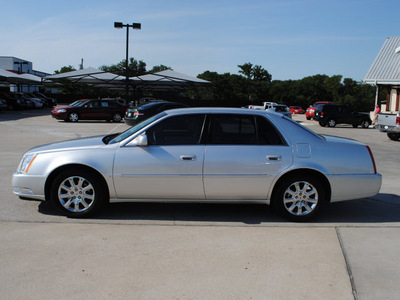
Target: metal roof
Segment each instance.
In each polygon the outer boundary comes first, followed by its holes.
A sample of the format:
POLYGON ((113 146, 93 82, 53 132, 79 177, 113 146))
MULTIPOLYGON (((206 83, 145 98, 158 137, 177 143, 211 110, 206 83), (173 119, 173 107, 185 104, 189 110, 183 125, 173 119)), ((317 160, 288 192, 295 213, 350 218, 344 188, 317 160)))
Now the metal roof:
POLYGON ((367 83, 382 84, 386 84, 390 85, 395 84, 400 84, 400 52, 396 53, 396 50, 399 50, 400 44, 400 36, 393 37, 387 37, 385 42, 366 75, 363 81, 367 83))

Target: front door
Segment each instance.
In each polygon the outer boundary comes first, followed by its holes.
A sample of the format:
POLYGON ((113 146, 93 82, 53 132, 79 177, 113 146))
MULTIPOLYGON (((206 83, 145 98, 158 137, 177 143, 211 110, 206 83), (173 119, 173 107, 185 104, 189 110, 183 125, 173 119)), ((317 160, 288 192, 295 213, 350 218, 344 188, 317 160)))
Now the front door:
POLYGON ((114 171, 114 181, 117 197, 121 199, 164 199, 168 200, 191 199, 204 199, 204 193, 202 175, 205 145, 200 144, 200 138, 204 124, 205 116, 200 114, 192 115, 172 116, 159 122, 146 131, 149 146, 125 146, 118 149, 115 156, 114 171))

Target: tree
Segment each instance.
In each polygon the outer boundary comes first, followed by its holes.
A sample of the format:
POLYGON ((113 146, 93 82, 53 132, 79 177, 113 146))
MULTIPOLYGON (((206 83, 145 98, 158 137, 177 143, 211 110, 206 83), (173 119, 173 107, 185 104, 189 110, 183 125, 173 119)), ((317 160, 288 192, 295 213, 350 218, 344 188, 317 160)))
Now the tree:
POLYGON ((150 73, 155 73, 160 72, 166 70, 173 70, 172 68, 164 65, 156 65, 158 66, 154 66, 149 72, 150 73))
POLYGON ((69 65, 70 66, 64 66, 60 68, 62 69, 58 70, 56 70, 55 69, 54 74, 59 74, 68 72, 72 71, 76 71, 76 70, 73 66, 69 65))
MULTIPOLYGON (((131 57, 128 61, 128 77, 133 77, 142 75, 146 74, 146 63, 142 61, 143 60, 138 61, 131 57)), ((104 65, 99 68, 100 69, 104 71, 123 76, 126 76, 126 60, 123 60, 117 64, 111 65, 110 66, 104 65)))

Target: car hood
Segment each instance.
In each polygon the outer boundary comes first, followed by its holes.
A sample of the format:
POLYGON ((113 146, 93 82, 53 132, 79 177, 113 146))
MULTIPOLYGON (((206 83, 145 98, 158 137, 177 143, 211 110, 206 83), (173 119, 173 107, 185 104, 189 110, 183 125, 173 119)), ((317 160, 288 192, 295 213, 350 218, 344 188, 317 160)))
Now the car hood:
POLYGON ((26 154, 31 153, 40 153, 51 152, 64 151, 79 150, 83 149, 87 150, 88 149, 92 149, 101 147, 105 145, 102 140, 104 136, 96 136, 94 137, 83 138, 77 139, 64 141, 43 145, 32 148, 26 152, 26 154))
POLYGON ((65 106, 58 106, 53 109, 54 110, 56 110, 68 108, 72 107, 69 105, 63 105, 65 106))

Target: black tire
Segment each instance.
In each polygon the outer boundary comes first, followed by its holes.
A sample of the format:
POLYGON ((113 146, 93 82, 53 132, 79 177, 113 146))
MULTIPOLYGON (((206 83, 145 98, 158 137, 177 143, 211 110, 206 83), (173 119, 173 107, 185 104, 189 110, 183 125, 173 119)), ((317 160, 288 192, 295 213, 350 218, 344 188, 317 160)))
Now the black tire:
POLYGON ((112 116, 112 121, 116 123, 117 123, 121 122, 122 118, 121 114, 119 113, 114 113, 112 116))
POLYGON ((321 127, 325 127, 328 125, 325 123, 320 121, 319 124, 321 127))
POLYGON ((311 117, 306 117, 307 120, 311 120, 311 117))
POLYGON ((329 119, 327 125, 330 127, 335 127, 336 125, 336 121, 334 119, 330 119, 330 121, 329 119))
POLYGON ((387 133, 387 135, 391 140, 396 141, 400 140, 400 133, 387 133))
POLYGON ((306 221, 315 216, 321 208, 326 200, 325 190, 321 181, 314 176, 306 174, 303 175, 299 174, 297 175, 291 175, 280 182, 272 200, 275 207, 280 214, 289 221, 301 222, 306 221))
POLYGON ((79 114, 75 112, 73 112, 69 114, 68 117, 68 121, 71 122, 78 122, 79 120, 79 114))
POLYGON ((69 169, 62 172, 56 176, 52 183, 50 198, 54 205, 64 214, 68 217, 78 218, 91 216, 102 208, 108 199, 108 193, 103 180, 98 174, 88 170, 76 168, 77 169, 69 169))
POLYGON ((372 123, 368 120, 363 120, 361 123, 361 127, 364 128, 369 128, 369 127, 371 124, 372 123))

